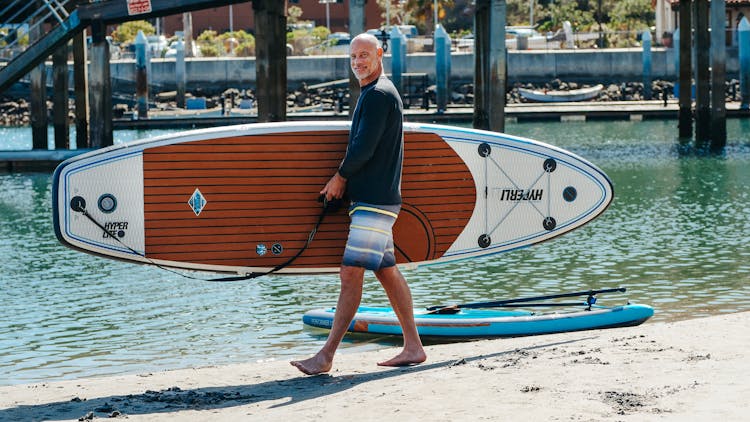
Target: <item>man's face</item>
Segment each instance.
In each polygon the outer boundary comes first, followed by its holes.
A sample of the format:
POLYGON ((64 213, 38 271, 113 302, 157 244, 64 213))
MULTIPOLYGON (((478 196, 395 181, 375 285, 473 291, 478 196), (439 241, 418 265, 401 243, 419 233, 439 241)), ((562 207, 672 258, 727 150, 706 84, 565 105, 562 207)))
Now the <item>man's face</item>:
POLYGON ((355 77, 360 81, 360 85, 364 85, 378 78, 381 72, 380 59, 380 50, 376 44, 366 39, 354 39, 350 47, 350 64, 355 77))

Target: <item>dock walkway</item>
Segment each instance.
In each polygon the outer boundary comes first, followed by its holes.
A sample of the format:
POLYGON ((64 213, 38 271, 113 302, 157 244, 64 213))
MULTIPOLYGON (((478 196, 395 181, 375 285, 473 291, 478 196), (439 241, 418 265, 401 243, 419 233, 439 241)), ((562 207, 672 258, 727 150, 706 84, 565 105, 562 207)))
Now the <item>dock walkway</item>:
MULTIPOLYGON (((512 122, 540 121, 630 120, 659 119, 678 119, 678 100, 668 100, 666 107, 661 100, 644 101, 579 102, 542 104, 536 103, 510 104, 505 107, 506 120, 512 122)), ((254 111, 235 108, 225 115, 221 115, 221 110, 217 108, 207 110, 149 111, 149 119, 142 120, 128 119, 114 119, 114 129, 148 129, 212 127, 222 125, 257 123, 257 118, 254 111)), ((444 113, 437 113, 434 108, 427 110, 412 107, 404 110, 406 120, 412 122, 439 123, 446 124, 472 122, 473 107, 450 106, 444 113)), ((292 111, 287 113, 287 121, 303 121, 348 120, 348 114, 329 111, 292 111)), ((739 102, 731 102, 726 105, 728 118, 750 116, 750 111, 739 109, 739 102)))
MULTIPOLYGON (((678 104, 676 100, 670 100, 665 107, 663 101, 582 102, 544 104, 534 103, 512 104, 506 106, 506 120, 510 122, 541 121, 555 121, 622 120, 639 121, 647 119, 678 119, 678 104)), ((236 108, 223 115, 221 109, 197 110, 149 110, 150 119, 136 120, 129 118, 113 120, 114 129, 188 129, 229 125, 256 123, 258 119, 253 110, 245 110, 236 108)), ((47 170, 56 166, 59 162, 89 150, 33 150, 29 151, 0 151, 0 171, 31 170, 47 170)), ((472 121, 474 107, 449 107, 444 113, 437 113, 434 109, 430 110, 411 108, 404 110, 406 121, 444 124, 467 123, 472 121)), ((305 121, 348 120, 348 114, 329 111, 314 111, 302 112, 288 112, 287 121, 305 121)), ((750 117, 750 110, 739 110, 740 102, 729 102, 726 106, 728 118, 750 117)))

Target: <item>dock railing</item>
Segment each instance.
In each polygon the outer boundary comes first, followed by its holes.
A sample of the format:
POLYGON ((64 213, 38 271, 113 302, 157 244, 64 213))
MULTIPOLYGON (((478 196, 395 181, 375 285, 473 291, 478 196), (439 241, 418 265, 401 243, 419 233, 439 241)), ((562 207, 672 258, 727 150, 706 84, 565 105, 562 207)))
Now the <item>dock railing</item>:
POLYGON ((71 0, 41 0, 37 2, 25 0, 13 0, 0 10, 0 57, 2 61, 9 61, 32 44, 31 35, 38 29, 38 33, 42 34, 62 23, 70 16, 66 7, 71 0), (52 25, 46 27, 43 25, 52 25), (41 7, 37 6, 41 3, 41 7))

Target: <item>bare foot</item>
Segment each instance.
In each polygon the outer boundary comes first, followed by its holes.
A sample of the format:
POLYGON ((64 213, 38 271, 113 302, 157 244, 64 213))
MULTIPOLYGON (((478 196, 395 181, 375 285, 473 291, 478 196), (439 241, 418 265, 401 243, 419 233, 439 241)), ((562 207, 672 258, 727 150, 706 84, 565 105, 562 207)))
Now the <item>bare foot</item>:
POLYGON ((412 351, 408 351, 404 350, 396 356, 386 361, 380 362, 376 365, 383 366, 396 367, 416 365, 422 363, 426 360, 426 354, 422 348, 412 351))
POLYGON ((299 361, 291 361, 290 364, 298 369, 302 372, 308 375, 315 375, 325 373, 330 371, 332 367, 332 361, 327 359, 319 353, 311 358, 305 360, 299 361))

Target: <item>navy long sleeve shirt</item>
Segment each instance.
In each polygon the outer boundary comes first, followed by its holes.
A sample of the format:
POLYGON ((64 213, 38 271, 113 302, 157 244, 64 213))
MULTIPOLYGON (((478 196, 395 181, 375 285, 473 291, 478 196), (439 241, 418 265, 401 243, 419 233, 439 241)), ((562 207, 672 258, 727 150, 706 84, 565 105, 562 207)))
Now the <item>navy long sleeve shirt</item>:
POLYGON ((400 190, 403 156, 403 105, 399 94, 392 82, 383 75, 362 88, 353 116, 346 154, 338 170, 339 174, 347 179, 347 194, 352 201, 369 203, 377 205, 394 205, 402 203, 400 190))

